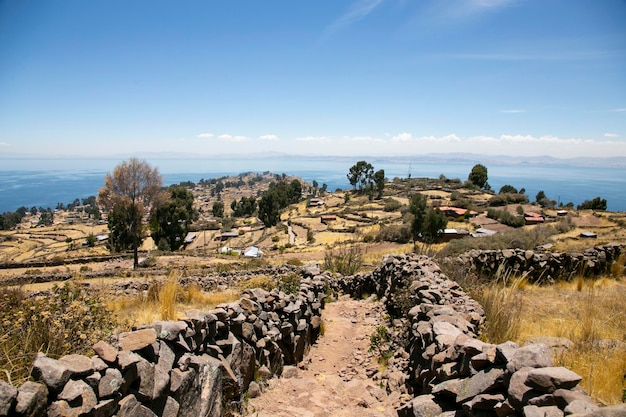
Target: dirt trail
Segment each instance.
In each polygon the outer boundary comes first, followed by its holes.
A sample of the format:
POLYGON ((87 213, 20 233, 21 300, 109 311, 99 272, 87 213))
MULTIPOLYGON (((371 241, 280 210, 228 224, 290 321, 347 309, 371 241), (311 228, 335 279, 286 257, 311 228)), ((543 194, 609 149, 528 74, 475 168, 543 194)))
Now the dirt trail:
POLYGON ((268 416, 297 416, 312 417, 333 416, 352 417, 397 416, 395 409, 399 405, 400 395, 396 393, 389 396, 379 383, 366 376, 375 374, 379 367, 374 356, 368 352, 370 344, 369 336, 382 321, 381 314, 382 308, 378 302, 351 299, 343 297, 336 302, 327 304, 324 310, 325 333, 311 349, 307 357, 296 371, 296 375, 272 379, 260 397, 249 400, 248 415, 261 417, 268 416))

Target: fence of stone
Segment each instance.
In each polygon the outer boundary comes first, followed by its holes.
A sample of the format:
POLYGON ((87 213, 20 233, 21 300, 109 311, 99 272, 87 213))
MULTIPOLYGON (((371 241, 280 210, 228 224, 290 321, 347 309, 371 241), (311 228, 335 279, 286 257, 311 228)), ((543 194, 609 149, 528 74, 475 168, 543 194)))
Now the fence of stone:
POLYGON ((404 380, 414 397, 397 410, 400 417, 444 416, 451 417, 460 415, 482 417, 526 416, 533 417, 579 415, 594 412, 598 415, 626 415, 626 406, 608 407, 600 410, 578 385, 582 377, 563 367, 555 367, 546 345, 534 344, 521 347, 511 341, 497 345, 480 341, 477 336, 484 319, 483 309, 455 283, 447 278, 430 258, 415 255, 387 256, 379 268, 371 273, 342 278, 337 284, 340 289, 355 296, 375 293, 383 300, 392 319, 403 321, 408 331, 407 345, 401 347, 409 353, 409 359, 403 364, 404 380))
POLYGON ((72 354, 56 359, 39 354, 34 363, 32 373, 33 379, 16 388, 0 380, 0 416, 63 416, 124 417, 149 416, 214 417, 228 414, 239 409, 243 396, 255 379, 281 375, 284 366, 300 362, 320 333, 325 284, 322 276, 302 278, 298 295, 286 294, 276 289, 270 292, 260 289, 245 290, 241 299, 209 311, 192 310, 176 321, 161 321, 119 335, 109 343, 102 341, 93 346, 94 357, 72 354))
MULTIPOLYGON (((504 273, 510 273, 527 277, 530 282, 553 282, 557 280, 569 280, 579 275, 588 276, 595 276, 612 272, 612 267, 624 253, 624 246, 616 243, 589 248, 583 251, 570 253, 541 250, 506 249, 502 250, 472 250, 460 256, 460 260, 470 265, 474 273, 480 277, 492 277, 504 273)), ((621 267, 623 274, 623 261, 621 267)))

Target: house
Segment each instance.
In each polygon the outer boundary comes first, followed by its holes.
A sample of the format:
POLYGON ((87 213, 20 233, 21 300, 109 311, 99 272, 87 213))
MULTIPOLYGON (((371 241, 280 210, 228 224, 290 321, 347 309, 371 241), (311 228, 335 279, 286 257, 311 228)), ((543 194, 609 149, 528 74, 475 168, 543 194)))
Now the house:
POLYGON ((444 229, 443 233, 441 237, 444 242, 448 242, 452 240, 459 239, 470 236, 469 231, 466 229, 455 229, 449 228, 451 229, 444 229))
POLYGON ((475 217, 478 213, 474 211, 463 208, 454 207, 448 206, 443 206, 435 208, 445 214, 449 219, 455 219, 464 216, 469 212, 469 217, 475 217))
POLYGON ((193 242, 196 238, 197 236, 195 233, 189 232, 184 239, 184 244, 189 244, 193 242))
POLYGON ((568 210, 557 210, 557 216, 562 216, 560 217, 567 216, 569 212, 568 210))
POLYGON ((310 207, 321 206, 325 204, 326 203, 322 200, 317 198, 311 198, 308 205, 310 207))
POLYGON ((581 238, 590 238, 592 239, 597 238, 597 234, 593 232, 581 232, 580 235, 581 238))
POLYGON ((220 254, 226 255, 239 256, 241 251, 233 249, 231 247, 227 246, 223 246, 220 250, 220 254))
POLYGON ((336 221, 337 218, 336 215, 322 215, 321 217, 320 215, 321 223, 328 224, 329 222, 336 221))
POLYGON ((530 212, 526 213, 524 213, 525 225, 530 225, 544 223, 545 219, 544 218, 541 214, 530 212))
POLYGON ((220 235, 215 238, 214 240, 217 241, 223 241, 228 240, 232 238, 240 236, 238 232, 234 232, 230 231, 232 232, 224 232, 220 235))
POLYGON ((473 237, 485 237, 492 236, 498 233, 499 232, 488 229, 482 228, 480 228, 475 231, 476 232, 469 234, 473 237))
POLYGON ((243 256, 247 258, 259 258, 263 256, 263 252, 257 247, 253 246, 250 246, 244 250, 243 256))

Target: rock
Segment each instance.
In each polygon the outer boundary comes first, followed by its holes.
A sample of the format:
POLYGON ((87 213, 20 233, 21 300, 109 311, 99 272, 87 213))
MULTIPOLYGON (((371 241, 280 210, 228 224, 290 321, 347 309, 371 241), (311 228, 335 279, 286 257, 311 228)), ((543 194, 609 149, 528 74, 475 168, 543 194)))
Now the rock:
POLYGON ((118 399, 109 399, 101 401, 97 403, 92 412, 92 417, 109 417, 114 415, 117 410, 118 399))
POLYGON ((119 410, 116 417, 156 417, 156 414, 149 409, 144 406, 138 401, 134 395, 130 394, 119 401, 119 410))
POLYGON ((120 371, 114 368, 108 368, 105 373, 100 380, 98 384, 98 398, 106 398, 110 397, 114 395, 118 392, 124 381, 122 375, 120 371))
POLYGON ((93 347, 94 352, 104 361, 110 364, 114 364, 117 359, 118 351, 114 347, 107 343, 103 341, 98 341, 93 347))
POLYGON ((398 417, 435 417, 440 415, 443 411, 441 407, 434 401, 434 397, 431 395, 421 395, 406 403, 397 410, 398 417))
POLYGON ((511 374, 524 367, 538 368, 547 367, 553 367, 553 362, 546 346, 541 344, 537 344, 535 345, 530 345, 519 348, 507 364, 507 369, 511 374))
POLYGON ((525 384, 529 373, 533 368, 525 367, 514 373, 510 378, 508 388, 508 400, 513 408, 519 412, 522 412, 524 406, 528 403, 529 399, 541 395, 541 392, 536 391, 527 385, 525 384))
POLYGON ((563 367, 547 367, 530 370, 529 372, 526 384, 540 391, 551 393, 560 388, 567 389, 574 388, 582 379, 582 377, 571 371, 563 367))
POLYGON ((48 395, 48 390, 44 384, 28 381, 19 387, 17 397, 17 401, 15 410, 18 415, 25 417, 40 417, 46 414, 47 399, 48 395))
POLYGON ((128 351, 137 351, 149 346, 155 342, 157 338, 157 334, 154 328, 148 328, 144 329, 138 330, 131 332, 120 333, 118 340, 119 345, 121 350, 128 351))
POLYGON ((471 411, 476 410, 493 410, 498 403, 502 403, 505 399, 503 394, 479 394, 469 401, 463 404, 464 411, 467 409, 466 413, 471 414, 471 411))
POLYGON ((460 404, 480 394, 488 393, 501 386, 505 374, 504 370, 497 368, 493 368, 488 370, 482 370, 472 377, 461 380, 461 382, 456 399, 456 403, 460 404))
POLYGON ((564 409, 571 403, 574 401, 579 400, 587 402, 593 404, 593 400, 582 390, 575 390, 557 389, 552 394, 555 400, 556 404, 559 408, 564 409))
POLYGON ((253 381, 249 383, 248 392, 248 397, 251 398, 256 398, 261 395, 261 391, 260 387, 258 383, 254 381, 253 381))
POLYGON ((91 387, 81 380, 70 380, 58 397, 58 401, 53 402, 48 409, 48 417, 76 417, 88 415, 93 410, 97 403, 97 399, 95 394, 91 387))
POLYGON ((596 411, 600 409, 597 405, 583 400, 575 400, 570 403, 564 408, 565 415, 575 414, 584 414, 596 411))
POLYGON ((178 402, 171 397, 168 396, 166 399, 166 402, 162 412, 160 413, 160 417, 177 417, 178 415, 179 410, 180 406, 179 406, 178 402))
POLYGON ((18 392, 18 389, 2 380, 0 380, 0 417, 4 417, 9 415, 15 404, 18 392))
POLYGON ((187 324, 183 321, 156 321, 153 325, 158 338, 163 340, 172 341, 176 341, 181 333, 184 337, 186 332, 188 328, 187 324))
POLYGON ((523 408, 524 416, 527 417, 563 417, 564 415, 562 411, 558 407, 554 406, 546 407, 540 407, 532 405, 528 405, 523 408))
POLYGON ((70 373, 70 378, 77 377, 85 376, 91 374, 94 370, 92 359, 88 357, 83 355, 73 354, 69 354, 71 355, 66 355, 60 358, 58 361, 69 369, 70 373))
POLYGON ((48 389, 55 392, 62 390, 65 383, 69 380, 71 373, 67 367, 58 361, 47 357, 43 353, 38 353, 35 362, 34 361, 31 374, 35 380, 44 382, 48 389))

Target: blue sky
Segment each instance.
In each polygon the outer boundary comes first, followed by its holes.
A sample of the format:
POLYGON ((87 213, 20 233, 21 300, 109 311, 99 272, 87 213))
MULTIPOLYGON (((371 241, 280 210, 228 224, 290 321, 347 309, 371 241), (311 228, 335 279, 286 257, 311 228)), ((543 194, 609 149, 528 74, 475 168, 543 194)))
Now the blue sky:
POLYGON ((485 154, 575 156, 626 156, 626 2, 622 0, 292 0, 166 1, 0 0, 0 155, 79 156, 139 155, 146 152, 191 152, 208 155, 257 152, 328 155, 401 155, 440 152, 469 152, 485 154))

